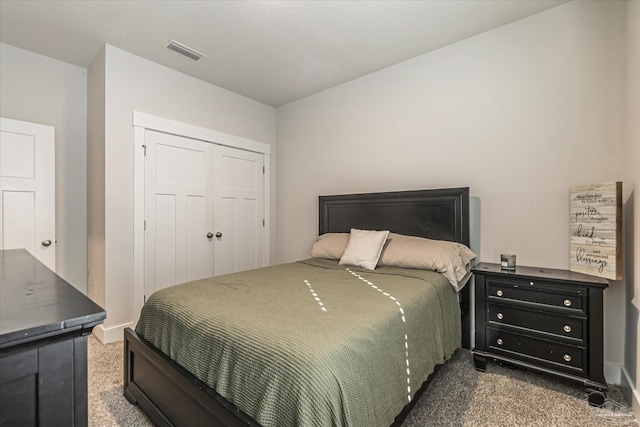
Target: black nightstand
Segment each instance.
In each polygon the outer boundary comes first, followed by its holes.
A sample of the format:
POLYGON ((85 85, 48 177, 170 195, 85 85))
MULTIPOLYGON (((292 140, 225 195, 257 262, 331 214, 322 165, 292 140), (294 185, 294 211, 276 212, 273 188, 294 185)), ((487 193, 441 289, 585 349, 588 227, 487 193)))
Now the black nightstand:
POLYGON ((603 373, 603 291, 608 285, 608 280, 565 270, 528 267, 519 267, 514 271, 502 270, 500 264, 480 263, 472 269, 475 276, 475 339, 474 360, 477 371, 485 371, 487 360, 497 361, 579 382, 586 388, 591 405, 602 405, 608 388, 603 373))

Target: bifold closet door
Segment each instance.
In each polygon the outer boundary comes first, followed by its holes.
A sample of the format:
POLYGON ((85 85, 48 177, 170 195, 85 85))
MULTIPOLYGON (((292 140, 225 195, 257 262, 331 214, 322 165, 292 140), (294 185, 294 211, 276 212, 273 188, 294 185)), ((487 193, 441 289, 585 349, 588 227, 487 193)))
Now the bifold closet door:
POLYGON ((262 154, 155 131, 145 130, 145 214, 144 248, 145 254, 144 291, 147 296, 159 289, 193 280, 265 266, 264 159, 262 154))
POLYGON ((264 266, 265 237, 264 192, 264 158, 262 154, 233 148, 216 145, 214 149, 214 217, 215 227, 214 274, 218 275, 247 270, 264 266))
POLYGON ((210 143, 159 132, 146 130, 145 135, 146 154, 145 159, 145 294, 148 296, 155 291, 176 284, 213 276, 213 262, 214 238, 212 233, 213 217, 213 195, 212 191, 213 175, 213 147, 210 143))

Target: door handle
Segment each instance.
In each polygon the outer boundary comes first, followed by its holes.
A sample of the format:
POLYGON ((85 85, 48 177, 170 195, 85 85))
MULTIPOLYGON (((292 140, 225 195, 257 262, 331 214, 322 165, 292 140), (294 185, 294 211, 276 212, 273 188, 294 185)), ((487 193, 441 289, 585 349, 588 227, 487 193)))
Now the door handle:
POLYGON ((209 232, 208 232, 206 236, 207 238, 211 239, 213 237, 213 233, 209 232))
POLYGON ((217 232, 215 236, 218 238, 221 238, 222 237, 222 233, 221 232, 217 232))
POLYGON ((41 242, 42 246, 48 247, 49 246, 52 244, 51 240, 45 240, 41 242))

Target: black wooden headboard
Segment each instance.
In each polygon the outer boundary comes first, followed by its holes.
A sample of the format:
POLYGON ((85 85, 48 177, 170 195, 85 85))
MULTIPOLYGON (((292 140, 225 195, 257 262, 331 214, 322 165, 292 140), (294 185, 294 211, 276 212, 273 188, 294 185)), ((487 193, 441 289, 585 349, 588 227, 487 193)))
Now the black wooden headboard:
MULTIPOLYGON (((400 234, 411 235, 433 239, 453 241, 470 246, 469 187, 456 188, 340 195, 319 196, 319 234, 330 232, 349 232, 351 228, 374 230, 387 230, 400 234)), ((466 285, 459 293, 462 316, 462 346, 470 349, 471 324, 470 313, 470 286, 466 285)))
POLYGON ((469 246, 470 242, 469 223, 469 187, 457 188, 341 195, 319 196, 319 234, 330 232, 349 232, 351 228, 375 230, 389 230, 396 233, 459 242, 469 246))

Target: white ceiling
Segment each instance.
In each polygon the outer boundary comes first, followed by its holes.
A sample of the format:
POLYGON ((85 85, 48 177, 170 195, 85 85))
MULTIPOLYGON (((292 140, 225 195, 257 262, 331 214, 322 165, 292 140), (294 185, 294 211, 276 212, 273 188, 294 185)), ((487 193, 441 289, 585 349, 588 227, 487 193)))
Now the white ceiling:
POLYGON ((568 0, 441 0, 419 1, 98 1, 18 1, 0 0, 0 41, 86 68, 106 43, 258 101, 276 107, 318 92, 463 39, 559 5, 568 0), (204 59, 196 63, 162 48, 171 38, 207 55, 204 59))

